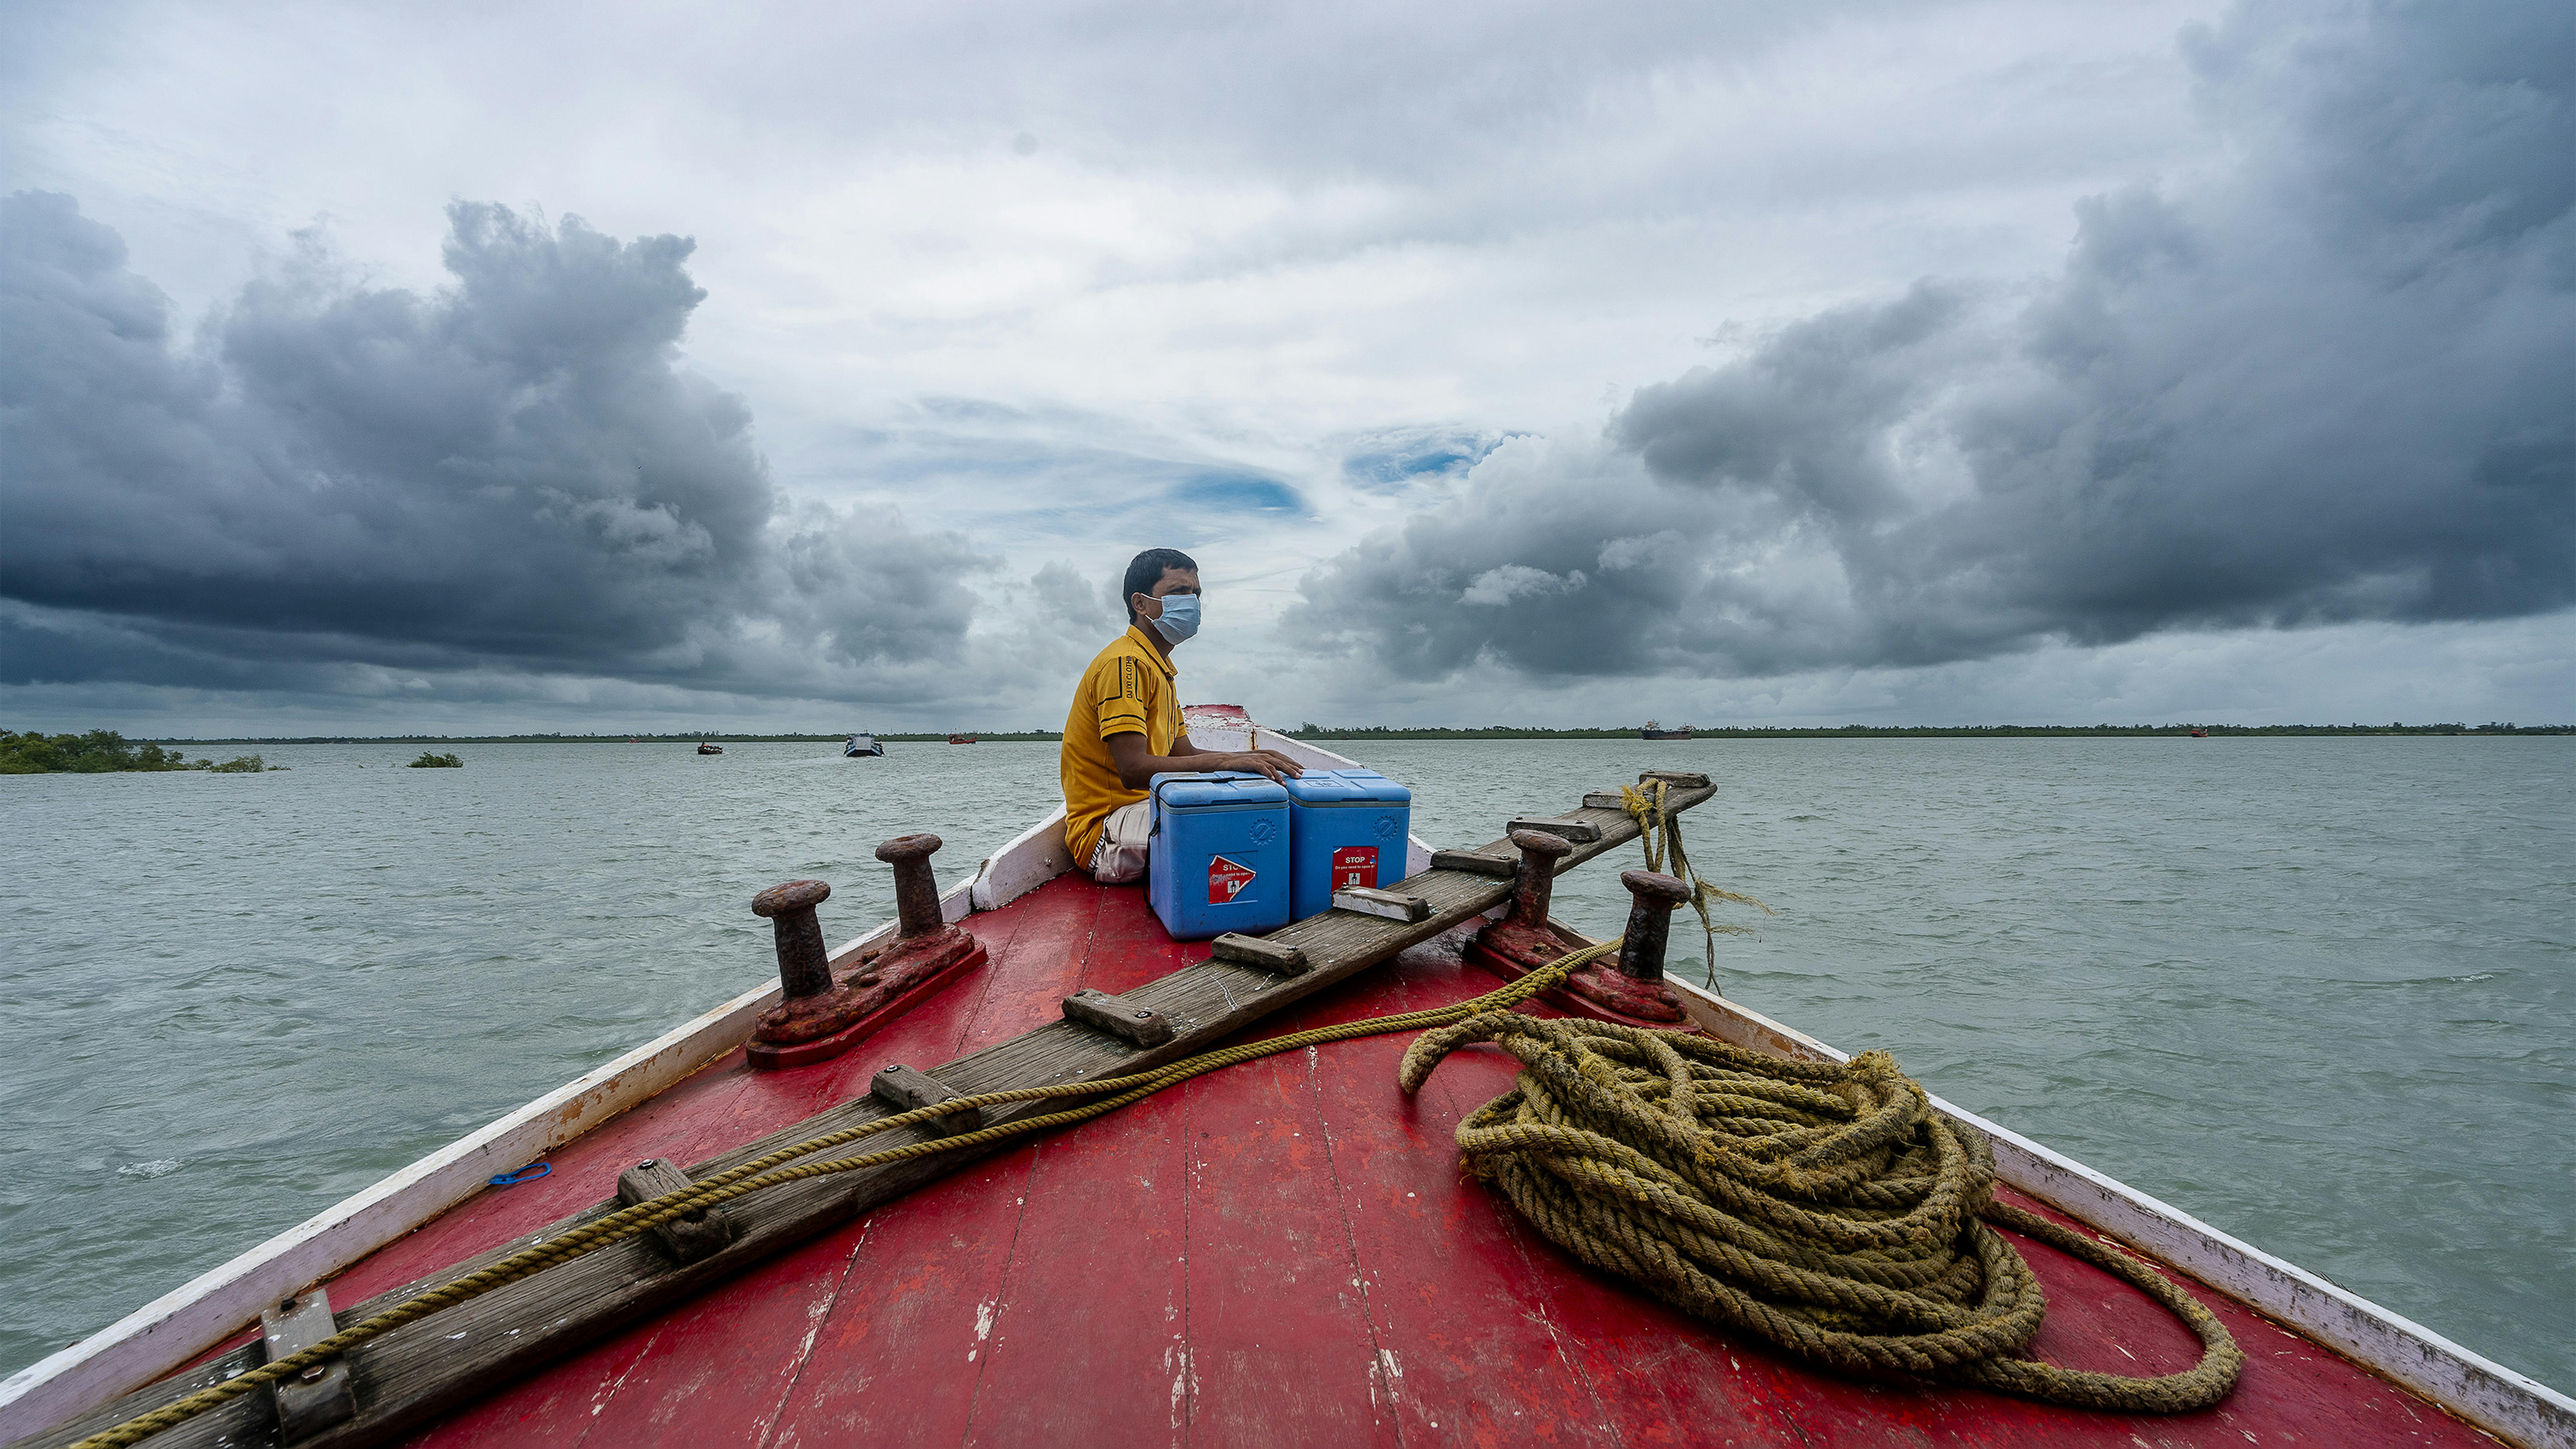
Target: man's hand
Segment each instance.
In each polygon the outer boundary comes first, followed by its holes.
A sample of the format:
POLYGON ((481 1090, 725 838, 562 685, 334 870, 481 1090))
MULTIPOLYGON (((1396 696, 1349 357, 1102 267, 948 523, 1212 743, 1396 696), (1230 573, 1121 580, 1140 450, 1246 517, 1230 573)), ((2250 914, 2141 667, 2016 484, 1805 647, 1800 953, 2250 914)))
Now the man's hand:
POLYGON ((1277 782, 1303 775, 1302 767, 1286 755, 1266 749, 1233 754, 1192 748, 1185 739, 1177 743, 1175 755, 1159 758, 1148 753, 1143 734, 1123 731, 1105 739, 1123 785, 1132 791, 1145 789, 1155 773, 1233 771, 1257 773, 1277 782))
POLYGON ((1258 773, 1276 782, 1303 776, 1303 767, 1285 754, 1268 749, 1220 756, 1223 762, 1213 768, 1258 773))

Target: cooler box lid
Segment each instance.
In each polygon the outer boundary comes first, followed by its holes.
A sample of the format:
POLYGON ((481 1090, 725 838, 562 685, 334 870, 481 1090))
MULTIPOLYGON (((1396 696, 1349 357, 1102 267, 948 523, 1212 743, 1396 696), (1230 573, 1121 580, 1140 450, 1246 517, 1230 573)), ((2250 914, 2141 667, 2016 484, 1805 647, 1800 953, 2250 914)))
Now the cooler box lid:
POLYGON ((1227 771, 1203 773, 1159 773, 1150 778, 1149 789, 1157 804, 1166 808, 1219 808, 1274 807, 1284 804, 1288 797, 1280 785, 1256 773, 1227 771))
POLYGON ((1309 770, 1301 776, 1284 782, 1285 795, 1296 804, 1310 806, 1325 805, 1410 804, 1410 789, 1366 768, 1328 771, 1309 770))

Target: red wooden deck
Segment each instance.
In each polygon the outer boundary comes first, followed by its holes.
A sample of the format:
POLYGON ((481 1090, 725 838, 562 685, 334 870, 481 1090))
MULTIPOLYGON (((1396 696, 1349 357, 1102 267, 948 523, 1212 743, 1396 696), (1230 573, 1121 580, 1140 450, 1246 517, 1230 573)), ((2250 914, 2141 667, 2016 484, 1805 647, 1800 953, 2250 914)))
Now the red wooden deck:
MULTIPOLYGON (((1455 1055, 1413 1100, 1394 1085, 1405 1037, 1388 1035, 1260 1062, 1191 1082, 1105 1119, 983 1161, 451 1416, 414 1438, 421 1445, 1217 1444, 1470 1442, 1503 1444, 2322 1446, 2492 1444, 2428 1403, 2205 1291, 2251 1358, 2239 1389, 2220 1408, 2181 1418, 2124 1418, 2048 1407, 1979 1391, 1856 1382, 1811 1370, 1769 1346, 1696 1321, 1570 1262, 1460 1170, 1450 1136, 1459 1117, 1508 1087, 1514 1063, 1488 1047, 1455 1055)), ((359 1264, 332 1285, 334 1301, 351 1304, 604 1197, 621 1165, 650 1155, 693 1162, 858 1093, 884 1061, 929 1067, 1054 1019, 1059 998, 1082 985, 1118 992, 1206 953, 1166 939, 1135 888, 1104 888, 1072 875, 968 924, 989 946, 992 964, 846 1058, 801 1070, 755 1075, 736 1054, 556 1155, 550 1178, 481 1196, 359 1264)), ((2158 1373, 2188 1364, 2194 1340, 2135 1291, 2036 1244, 2021 1243, 2051 1295, 2041 1354, 2079 1367, 2158 1373)), ((1356 977, 1263 1024, 1271 1033, 1463 999, 1493 984, 1434 948, 1356 977)))

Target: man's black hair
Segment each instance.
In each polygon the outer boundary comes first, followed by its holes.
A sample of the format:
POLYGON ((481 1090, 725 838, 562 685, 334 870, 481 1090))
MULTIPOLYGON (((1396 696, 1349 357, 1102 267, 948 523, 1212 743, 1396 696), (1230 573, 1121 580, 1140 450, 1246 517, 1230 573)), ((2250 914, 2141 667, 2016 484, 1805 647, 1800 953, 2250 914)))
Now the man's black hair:
POLYGON ((1130 626, 1139 623, 1139 617, 1132 602, 1133 596, 1140 593, 1150 595, 1167 570, 1180 569, 1196 573, 1199 566, 1185 553, 1170 548, 1152 548, 1137 554, 1126 568, 1122 597, 1130 626))

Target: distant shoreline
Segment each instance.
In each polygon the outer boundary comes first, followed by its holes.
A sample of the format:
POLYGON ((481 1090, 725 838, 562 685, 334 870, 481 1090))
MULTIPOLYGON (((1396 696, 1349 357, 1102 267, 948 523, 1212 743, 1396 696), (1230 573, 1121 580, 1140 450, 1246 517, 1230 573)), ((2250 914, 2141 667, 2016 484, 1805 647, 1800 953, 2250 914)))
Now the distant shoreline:
MULTIPOLYGON (((2576 735, 2576 725, 2458 724, 2423 725, 2261 725, 1931 726, 1695 727, 1692 740, 1655 741, 1675 744, 1714 739, 2104 738, 2176 738, 2202 729, 2211 737, 2462 736, 2480 737, 2576 735)), ((159 738, 159 744, 468 744, 529 743, 595 744, 724 742, 840 743, 848 732, 787 734, 711 732, 678 734, 593 734, 445 735, 159 738)), ((1276 732, 1303 740, 1584 740, 1640 738, 1636 727, 1594 729, 1325 727, 1311 725, 1276 732)), ((980 742, 1057 742, 1060 732, 963 732, 980 742)), ((897 743, 945 743, 949 733, 874 733, 874 739, 897 743)))

